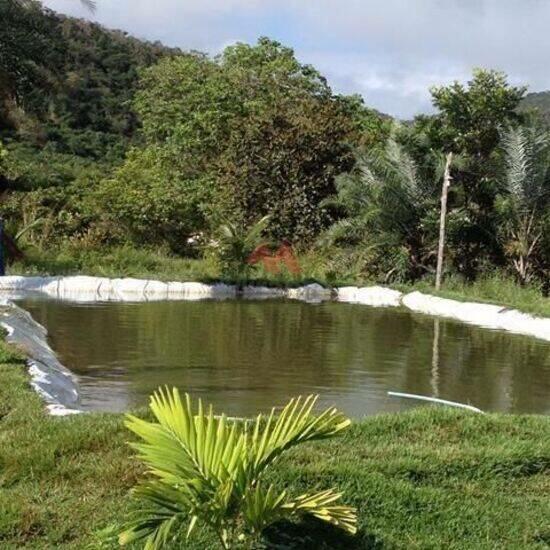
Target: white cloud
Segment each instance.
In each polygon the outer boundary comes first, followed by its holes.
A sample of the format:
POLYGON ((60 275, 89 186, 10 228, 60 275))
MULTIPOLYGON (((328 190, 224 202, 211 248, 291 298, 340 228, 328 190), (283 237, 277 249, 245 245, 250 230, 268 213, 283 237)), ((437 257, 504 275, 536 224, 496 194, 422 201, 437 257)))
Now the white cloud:
POLYGON ((188 49, 200 49, 215 54, 225 45, 235 42, 235 37, 242 41, 255 41, 259 35, 271 36, 295 48, 300 58, 317 66, 336 90, 363 93, 367 102, 380 110, 407 117, 430 108, 428 88, 432 85, 467 79, 473 67, 482 66, 505 70, 514 82, 528 83, 534 90, 550 88, 550 73, 547 69, 547 53, 550 49, 550 1, 544 0, 206 0, 99 0, 97 13, 91 17, 75 0, 45 0, 47 5, 61 12, 93 18, 108 26, 124 29, 135 35, 188 49))

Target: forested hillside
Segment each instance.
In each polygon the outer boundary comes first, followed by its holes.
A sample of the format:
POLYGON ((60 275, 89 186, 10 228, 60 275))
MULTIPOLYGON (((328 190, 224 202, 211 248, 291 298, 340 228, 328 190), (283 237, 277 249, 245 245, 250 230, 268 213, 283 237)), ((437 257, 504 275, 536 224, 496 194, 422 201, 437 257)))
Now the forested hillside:
POLYGON ((245 258, 250 242, 289 243, 316 267, 309 272, 326 280, 371 280, 411 284, 434 276, 438 244, 440 195, 446 154, 453 153, 447 222, 447 272, 469 282, 494 271, 526 284, 548 287, 550 262, 550 136, 538 113, 525 106, 544 105, 545 94, 526 95, 526 88, 510 85, 504 73, 478 69, 467 84, 456 83, 430 90, 436 113, 402 125, 367 107, 361 97, 336 94, 316 68, 300 62, 291 48, 265 37, 252 44, 235 43, 216 56, 170 49, 45 10, 38 3, 4 0, 0 5, 3 24, 0 30, 0 180, 4 190, 1 208, 9 230, 28 257, 85 271, 112 252, 125 263, 135 252, 173 258, 205 258, 209 276, 241 277, 245 273, 226 272, 236 257, 245 258))
POLYGON ((534 111, 550 126, 550 91, 541 91, 543 92, 528 93, 523 99, 520 105, 520 111, 534 111))
POLYGON ((0 157, 0 184, 3 195, 2 206, 9 231, 13 234, 29 226, 25 241, 41 248, 45 242, 59 244, 76 235, 82 235, 96 216, 97 204, 87 206, 88 192, 118 164, 122 161, 129 146, 138 140, 139 121, 135 115, 132 103, 139 81, 139 71, 165 57, 182 54, 179 50, 133 38, 123 31, 109 30, 90 22, 63 16, 43 8, 40 3, 32 1, 2 0, 0 4, 0 157))
POLYGON ((135 135, 138 123, 131 104, 138 82, 139 69, 153 64, 164 56, 181 53, 158 44, 147 43, 128 36, 123 31, 111 31, 89 22, 65 17, 43 9, 37 4, 3 0, 0 4, 0 48, 0 136, 9 149, 13 150, 12 159, 14 163, 20 158, 25 167, 15 174, 15 182, 27 188, 64 181, 76 173, 76 166, 88 166, 92 160, 107 164, 121 159, 128 144, 135 135))
POLYGON ((6 195, 3 208, 14 231, 40 220, 41 231, 29 231, 27 239, 59 244, 86 239, 98 246, 128 242, 166 246, 169 251, 184 251, 186 238, 234 212, 248 221, 281 205, 278 236, 287 231, 300 239, 308 234, 310 240, 329 222, 325 212, 315 206, 334 191, 334 175, 351 166, 352 156, 348 141, 363 143, 388 124, 387 119, 366 108, 358 97, 335 97, 324 79, 313 67, 299 65, 292 51, 266 39, 255 49, 243 45, 227 50, 217 61, 197 52, 187 53, 138 40, 118 31, 110 31, 92 23, 61 16, 41 8, 40 4, 8 1, 1 4, 2 19, 10 23, 0 29, 0 44, 3 52, 0 70, 0 135, 7 153, 3 173, 6 195), (278 173, 276 186, 265 181, 266 173, 278 173), (186 151, 180 150, 185 140, 195 144, 186 151), (246 185, 252 186, 248 192, 230 192, 246 185), (129 153, 123 169, 112 171, 129 153), (157 68, 146 74, 142 70, 162 61, 157 68), (158 150, 138 146, 142 143, 158 146, 158 150), (290 200, 290 208, 281 206, 290 200))

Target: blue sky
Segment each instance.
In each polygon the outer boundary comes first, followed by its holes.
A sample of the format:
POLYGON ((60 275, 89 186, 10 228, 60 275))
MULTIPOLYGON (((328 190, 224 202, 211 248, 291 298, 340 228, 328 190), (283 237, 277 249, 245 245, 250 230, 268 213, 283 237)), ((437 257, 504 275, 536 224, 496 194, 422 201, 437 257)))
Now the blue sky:
POLYGON ((395 116, 406 118, 431 109, 428 87, 457 80, 466 81, 474 67, 490 67, 508 72, 511 82, 525 84, 533 91, 550 89, 550 74, 547 57, 550 47, 550 0, 219 0, 97 0, 98 9, 92 15, 81 7, 77 0, 45 0, 45 4, 56 11, 95 20, 109 27, 123 29, 136 36, 186 49, 196 49, 215 54, 234 41, 255 42, 260 35, 268 36, 294 48, 299 60, 312 64, 324 74, 335 91, 362 94, 367 104, 395 116))

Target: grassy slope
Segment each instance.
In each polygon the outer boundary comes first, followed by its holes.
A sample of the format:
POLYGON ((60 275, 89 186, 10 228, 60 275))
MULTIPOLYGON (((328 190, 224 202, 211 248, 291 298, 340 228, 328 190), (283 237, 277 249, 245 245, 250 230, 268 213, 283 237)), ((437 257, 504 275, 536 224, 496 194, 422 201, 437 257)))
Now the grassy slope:
MULTIPOLYGON (((175 258, 145 250, 137 250, 133 248, 119 248, 105 251, 94 251, 77 254, 73 251, 69 253, 30 254, 26 263, 11 266, 10 273, 16 274, 82 274, 113 277, 121 277, 125 276, 165 280, 208 281, 218 281, 222 279, 214 264, 206 260, 175 258)), ((509 278, 493 274, 469 285, 455 277, 450 277, 445 280, 444 289, 437 295, 463 301, 478 301, 496 304, 543 316, 550 316, 550 298, 543 297, 539 289, 534 287, 521 288, 509 278)), ((297 278, 287 275, 273 276, 257 269, 253 283, 275 285, 296 285, 315 281, 327 286, 363 285, 376 284, 371 281, 357 277, 336 278, 328 275, 327 267, 324 258, 311 254, 301 257, 302 275, 297 278)), ((420 290, 427 293, 435 294, 432 281, 422 281, 414 285, 393 285, 398 289, 405 292, 420 290)))
MULTIPOLYGON (((354 540, 344 540, 336 530, 320 528, 317 524, 284 528, 274 535, 279 541, 293 534, 302 537, 299 548, 548 548, 550 544, 550 421, 547 417, 490 415, 485 416, 451 410, 421 409, 411 413, 373 417, 356 424, 345 436, 334 441, 308 445, 278 463, 271 476, 295 495, 308 488, 339 487, 345 491, 345 500, 359 509, 360 531, 354 540)), ((132 459, 125 441, 130 437, 122 425, 122 416, 90 414, 63 418, 45 417, 40 399, 29 388, 21 359, 0 343, 0 548, 100 548, 99 531, 107 526, 116 526, 132 509, 128 491, 142 473, 140 465, 132 459)), ((214 540, 204 535, 187 548, 211 548, 214 540)))

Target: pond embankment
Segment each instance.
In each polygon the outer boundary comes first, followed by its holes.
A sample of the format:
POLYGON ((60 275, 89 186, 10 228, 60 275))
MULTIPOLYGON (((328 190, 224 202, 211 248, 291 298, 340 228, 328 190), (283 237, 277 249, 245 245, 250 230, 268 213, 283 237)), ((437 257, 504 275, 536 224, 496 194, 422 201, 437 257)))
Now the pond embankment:
POLYGON ((261 286, 246 286, 240 290, 234 285, 191 282, 164 282, 155 280, 128 278, 114 279, 88 276, 38 277, 8 276, 0 279, 0 291, 4 298, 1 323, 8 332, 7 341, 18 345, 27 356, 32 386, 44 399, 51 414, 63 415, 79 412, 78 380, 73 373, 63 366, 48 343, 46 329, 12 301, 30 294, 47 296, 57 300, 81 303, 110 302, 148 302, 178 300, 231 299, 238 297, 245 299, 259 299, 280 298, 311 302, 334 301, 388 308, 404 308, 413 312, 446 318, 489 329, 506 331, 550 341, 550 318, 540 318, 503 307, 489 304, 464 302, 433 296, 416 291, 408 293, 380 286, 327 288, 315 283, 295 288, 281 288, 261 286))
POLYGON ((254 298, 269 298, 278 297, 311 301, 334 300, 378 307, 404 307, 414 312, 443 317, 486 328, 511 332, 550 341, 550 318, 538 317, 502 306, 476 302, 465 302, 434 296, 417 291, 406 293, 380 286, 327 288, 315 283, 295 288, 283 288, 247 285, 240 292, 236 286, 221 283, 211 284, 192 282, 168 282, 146 279, 80 276, 40 277, 8 276, 0 279, 0 288, 8 297, 26 292, 39 292, 58 299, 80 302, 109 301, 130 301, 222 299, 240 296, 254 298))

